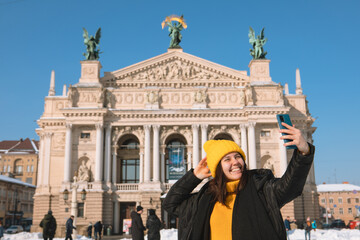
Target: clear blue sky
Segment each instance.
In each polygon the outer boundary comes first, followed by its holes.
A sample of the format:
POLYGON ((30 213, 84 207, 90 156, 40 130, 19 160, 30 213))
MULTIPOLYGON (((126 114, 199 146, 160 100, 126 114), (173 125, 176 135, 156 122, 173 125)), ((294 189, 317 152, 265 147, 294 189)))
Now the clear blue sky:
POLYGON ((189 27, 182 32, 183 38, 181 45, 185 52, 239 70, 248 70, 248 64, 251 59, 249 54, 248 31, 250 25, 258 34, 263 26, 268 40, 265 46, 270 62, 270 72, 274 82, 289 83, 290 93, 295 93, 295 70, 300 67, 303 90, 308 99, 310 112, 316 120, 314 124, 317 128, 314 137, 316 147, 315 168, 317 183, 326 182, 330 183, 347 181, 360 186, 360 158, 357 150, 360 146, 360 132, 358 122, 360 115, 359 98, 360 80, 360 48, 358 43, 360 38, 360 0, 334 1, 330 0, 280 1, 196 1, 168 1, 108 0, 104 1, 80 0, 0 0, 0 81, 0 140, 13 140, 26 137, 38 139, 34 130, 38 127, 36 121, 43 114, 44 98, 48 94, 51 69, 56 71, 56 91, 59 96, 62 92, 62 86, 77 83, 80 76, 80 61, 85 50, 82 35, 82 27, 86 27, 90 34, 94 34, 98 27, 102 28, 101 48, 103 52, 100 59, 104 71, 113 71, 166 52, 169 42, 168 31, 161 29, 161 23, 166 16, 173 14, 183 14, 189 27))

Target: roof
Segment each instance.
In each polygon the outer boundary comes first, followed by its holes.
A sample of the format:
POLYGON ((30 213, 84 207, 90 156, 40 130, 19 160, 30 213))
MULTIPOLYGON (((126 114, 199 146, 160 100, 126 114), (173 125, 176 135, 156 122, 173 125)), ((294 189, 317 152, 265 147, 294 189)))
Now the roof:
POLYGON ((15 184, 22 185, 30 187, 36 188, 36 186, 28 183, 23 182, 17 179, 2 175, 0 175, 0 181, 2 181, 11 183, 15 184))
POLYGON ((317 191, 320 192, 343 192, 356 191, 360 191, 360 186, 358 186, 351 184, 319 184, 321 185, 317 185, 317 191))
POLYGON ((13 152, 18 152, 37 153, 38 151, 38 141, 32 140, 31 140, 28 138, 27 137, 24 141, 23 139, 17 140, 5 140, 0 142, 0 152, 6 153, 13 152))

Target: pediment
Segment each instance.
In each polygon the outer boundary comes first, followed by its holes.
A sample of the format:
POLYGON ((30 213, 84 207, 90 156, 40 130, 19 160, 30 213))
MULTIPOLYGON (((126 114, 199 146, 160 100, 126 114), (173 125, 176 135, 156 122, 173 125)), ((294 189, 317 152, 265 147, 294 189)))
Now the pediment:
POLYGON ((106 72, 103 78, 101 78, 101 82, 105 83, 127 83, 154 82, 152 83, 161 82, 189 82, 193 81, 200 82, 204 81, 208 82, 217 81, 215 82, 224 81, 243 82, 244 84, 249 82, 249 76, 247 76, 246 71, 241 71, 229 68, 195 56, 178 50, 173 50, 155 57, 116 71, 110 72, 106 72))

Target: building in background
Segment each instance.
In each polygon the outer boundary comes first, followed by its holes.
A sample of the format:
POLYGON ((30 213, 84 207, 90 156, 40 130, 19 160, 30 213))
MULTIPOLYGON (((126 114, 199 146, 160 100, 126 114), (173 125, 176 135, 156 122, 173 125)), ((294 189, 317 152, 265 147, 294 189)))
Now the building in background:
POLYGON ((4 224, 5 228, 11 225, 21 225, 24 227, 31 225, 33 213, 34 200, 33 198, 35 191, 36 186, 4 175, 0 175, 0 221, 4 224))
MULTIPOLYGON (((124 224, 130 217, 130 212, 140 203, 145 211, 150 208, 155 209, 169 227, 176 227, 176 220, 161 209, 161 196, 165 194, 176 180, 180 178, 188 170, 195 167, 205 155, 202 145, 209 139, 231 139, 241 146, 247 156, 247 163, 250 169, 259 168, 270 168, 278 178, 282 176, 292 155, 293 150, 286 150, 279 136, 276 114, 288 113, 309 142, 313 142, 312 135, 316 128, 312 126, 314 121, 309 112, 306 97, 302 90, 299 70, 296 71, 296 93, 290 94, 287 85, 283 86, 273 81, 270 75, 270 59, 250 60, 249 71, 232 69, 186 53, 181 49, 170 49, 165 53, 127 67, 100 75, 101 63, 94 60, 81 61, 81 76, 78 82, 68 88, 64 87, 61 95, 55 94, 55 72, 51 74, 49 95, 45 97, 44 113, 38 121, 39 128, 35 130, 40 137, 38 186, 36 190, 33 231, 40 231, 38 226, 45 212, 50 208, 58 220, 59 234, 64 233, 66 219, 73 213, 76 217, 76 223, 79 234, 85 234, 88 223, 100 220, 107 226, 112 225, 115 233, 122 233, 124 224)), ((319 202, 316 190, 314 168, 312 167, 302 195, 282 208, 283 215, 295 218, 300 222, 309 216, 313 219, 319 219, 319 202)))
POLYGON ((326 222, 326 209, 327 211, 328 219, 332 220, 335 219, 340 219, 344 220, 347 225, 351 219, 352 221, 356 216, 360 216, 360 186, 353 185, 348 183, 349 182, 345 182, 341 184, 321 184, 317 186, 317 190, 319 194, 319 202, 321 210, 321 217, 324 222, 326 222))
POLYGON ((19 180, 33 185, 37 185, 37 181, 38 157, 38 147, 39 141, 31 140, 27 137, 24 141, 23 139, 12 141, 14 140, 5 140, 0 142, 0 174, 9 176, 19 180))

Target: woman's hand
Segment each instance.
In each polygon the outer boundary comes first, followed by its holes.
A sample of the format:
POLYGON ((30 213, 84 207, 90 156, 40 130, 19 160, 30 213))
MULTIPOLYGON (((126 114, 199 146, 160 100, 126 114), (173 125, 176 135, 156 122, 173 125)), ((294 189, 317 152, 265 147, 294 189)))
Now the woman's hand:
POLYGON ((199 163, 194 170, 194 174, 198 179, 202 180, 211 176, 211 174, 209 168, 207 166, 207 159, 205 156, 199 163))
POLYGON ((283 122, 282 121, 282 125, 286 127, 288 129, 279 129, 280 133, 285 133, 289 135, 284 135, 279 138, 282 139, 288 139, 293 141, 287 142, 289 143, 284 143, 284 146, 296 145, 298 149, 298 150, 302 155, 306 155, 310 153, 310 148, 308 144, 302 135, 300 130, 283 122))

